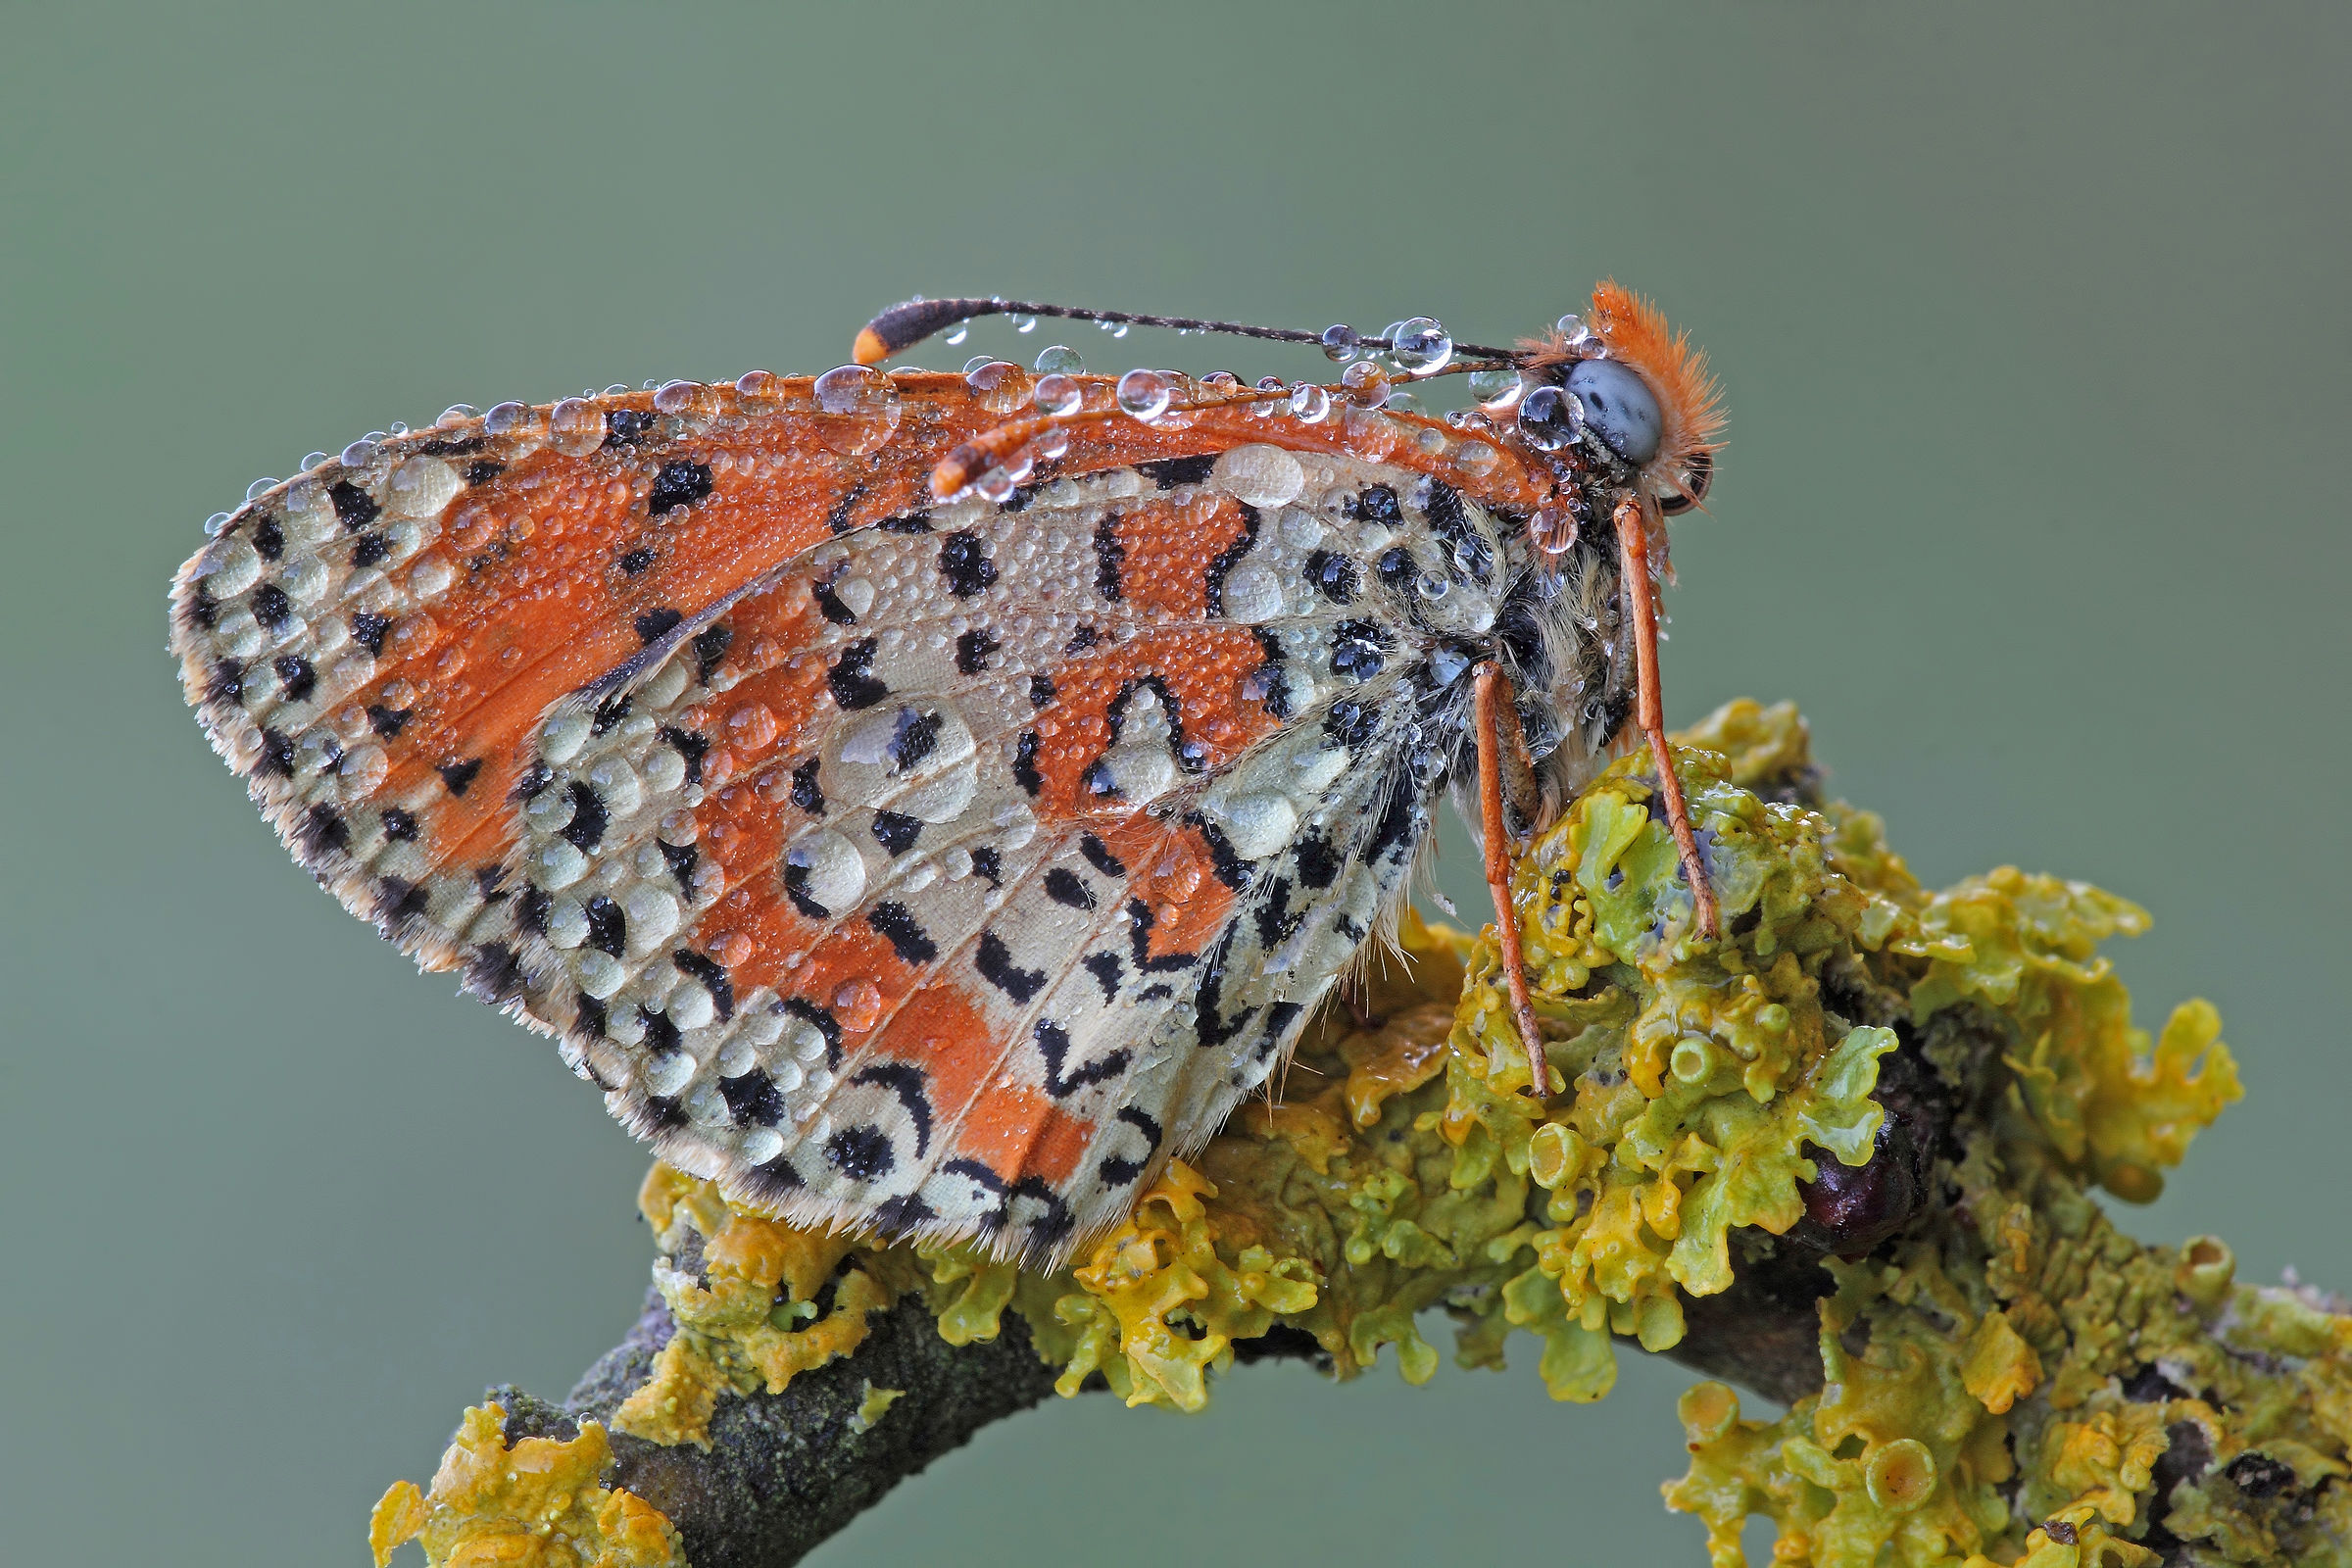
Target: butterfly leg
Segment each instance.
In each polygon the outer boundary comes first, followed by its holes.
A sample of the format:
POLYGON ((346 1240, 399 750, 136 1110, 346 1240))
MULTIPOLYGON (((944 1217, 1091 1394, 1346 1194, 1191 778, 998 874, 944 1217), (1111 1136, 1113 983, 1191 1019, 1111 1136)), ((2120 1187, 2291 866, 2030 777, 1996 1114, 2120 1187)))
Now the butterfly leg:
MULTIPOLYGON (((1493 662, 1482 662, 1474 670, 1474 706, 1485 875, 1494 908, 1500 956, 1513 1017, 1528 1057, 1531 1094, 1543 1099, 1550 1091, 1550 1076, 1526 979, 1521 935, 1509 886, 1513 838, 1505 824, 1505 769, 1532 791, 1532 777, 1508 679, 1493 662)), ((1532 813, 1522 811, 1523 821, 1532 821, 1532 813)))
POLYGON ((1637 721, 1649 745, 1658 773, 1661 798, 1687 880, 1692 891, 1696 927, 1706 938, 1716 939, 1720 933, 1717 906, 1699 855, 1681 783, 1674 769, 1663 726, 1661 690, 1657 665, 1657 608, 1649 562, 1647 519, 1634 497, 1620 502, 1613 516, 1619 544, 1624 594, 1632 612, 1637 663, 1637 721))

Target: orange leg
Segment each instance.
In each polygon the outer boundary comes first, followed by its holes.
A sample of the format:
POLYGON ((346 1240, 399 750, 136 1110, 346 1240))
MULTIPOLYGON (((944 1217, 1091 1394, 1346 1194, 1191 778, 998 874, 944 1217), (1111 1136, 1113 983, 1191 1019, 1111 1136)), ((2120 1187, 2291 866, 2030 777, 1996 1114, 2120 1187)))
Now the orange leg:
POLYGON ((1663 727, 1661 688, 1658 675, 1655 587, 1650 573, 1646 522, 1642 508, 1630 495, 1615 509, 1614 521, 1620 546, 1624 598, 1631 609, 1637 660, 1637 722, 1648 741, 1659 776, 1660 793, 1687 880, 1692 891, 1697 930, 1712 940, 1721 935, 1715 899, 1700 859, 1680 780, 1674 769, 1663 727))
MULTIPOLYGON (((1479 788, 1485 874, 1494 908, 1502 967, 1515 1025, 1529 1060, 1531 1094, 1542 1099, 1549 1094, 1550 1076, 1526 979, 1521 936, 1509 888, 1511 864, 1504 815, 1503 772, 1505 741, 1500 714, 1512 700, 1508 681, 1493 662, 1482 662, 1474 671, 1474 712, 1479 763, 1479 788)), ((1517 729, 1513 710, 1513 739, 1517 729)))

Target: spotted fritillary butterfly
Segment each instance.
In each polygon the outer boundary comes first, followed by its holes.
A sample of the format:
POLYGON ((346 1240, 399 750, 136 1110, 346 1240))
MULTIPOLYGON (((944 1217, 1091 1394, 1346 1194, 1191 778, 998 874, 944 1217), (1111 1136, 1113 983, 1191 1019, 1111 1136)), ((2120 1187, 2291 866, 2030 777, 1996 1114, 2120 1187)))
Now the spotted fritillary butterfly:
MULTIPOLYGON (((1589 314, 1516 349, 1457 352, 1430 322, 1371 340, 1322 334, 1349 369, 1335 388, 1136 371, 1117 379, 978 362, 965 373, 883 372, 872 364, 988 301, 900 307, 859 336, 858 363, 814 378, 771 375, 448 413, 432 429, 372 436, 251 495, 177 574, 172 629, 190 703, 298 860, 408 954, 542 1030, 661 1157, 792 1221, 981 1242, 1003 1254, 1055 1258, 1116 1222, 1165 1160, 1201 1144, 1285 1056, 1304 1021, 1395 916, 1449 786, 1488 838, 1490 869, 1625 743, 1656 733, 1653 579, 1665 570, 1663 515, 1696 503, 1711 476, 1715 412, 1702 363, 1643 301, 1603 284, 1589 314), (1449 422, 1382 407, 1396 380, 1479 367, 1489 403, 1449 422)), ((1687 865, 1696 863, 1670 771, 1664 777, 1687 865)), ((1696 927, 1714 918, 1703 878, 1691 883, 1696 927)))

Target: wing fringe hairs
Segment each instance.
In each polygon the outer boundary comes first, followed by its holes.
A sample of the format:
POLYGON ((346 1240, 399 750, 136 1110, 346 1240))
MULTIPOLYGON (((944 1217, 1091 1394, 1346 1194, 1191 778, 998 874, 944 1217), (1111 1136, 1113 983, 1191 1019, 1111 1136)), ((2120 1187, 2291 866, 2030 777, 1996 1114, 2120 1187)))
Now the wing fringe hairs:
POLYGON ((1788 1405, 1777 1421, 1747 1421, 1726 1382, 1700 1382, 1682 1397, 1690 1467, 1665 1499, 1704 1524, 1711 1561, 1736 1561, 1746 1516, 1771 1517, 1786 1564, 1885 1561, 1969 1568, 2342 1560, 2352 1548, 2352 1315, 2308 1287, 2241 1285, 2220 1240, 2147 1247, 2113 1227, 2090 1189, 2144 1200, 2238 1086, 2210 1006, 2187 1003, 2154 1038, 2131 1026, 2128 997, 2093 948, 2145 925, 2140 910, 2087 886, 2004 869, 1933 895, 1914 882, 1869 813, 1822 800, 1795 710, 1738 703, 1682 736, 1681 768, 1727 891, 1725 948, 1662 952, 1646 934, 1675 863, 1638 757, 1614 766, 1529 854, 1514 881, 1552 1063, 1571 1088, 1544 1103, 1512 1091, 1516 1054, 1487 943, 1407 917, 1398 934, 1415 966, 1371 972, 1372 1028, 1327 1017, 1303 1042, 1290 1099, 1245 1105, 1195 1160, 1170 1165, 1129 1220, 1069 1268, 1030 1273, 960 1248, 866 1245, 780 1224, 728 1203, 711 1185, 657 1165, 642 1196, 662 1251, 640 1322, 559 1407, 505 1389, 469 1414, 430 1490, 396 1484, 373 1520, 378 1561, 419 1535, 433 1562, 760 1565, 793 1563, 896 1484, 989 1422, 1059 1391, 1196 1409, 1232 1362, 1294 1355, 1350 1377, 1391 1346, 1408 1382, 1436 1371, 1415 1315, 1440 1304, 1457 1319, 1457 1360, 1498 1369, 1513 1330, 1533 1332, 1554 1396, 1598 1400, 1626 1340, 1788 1405))

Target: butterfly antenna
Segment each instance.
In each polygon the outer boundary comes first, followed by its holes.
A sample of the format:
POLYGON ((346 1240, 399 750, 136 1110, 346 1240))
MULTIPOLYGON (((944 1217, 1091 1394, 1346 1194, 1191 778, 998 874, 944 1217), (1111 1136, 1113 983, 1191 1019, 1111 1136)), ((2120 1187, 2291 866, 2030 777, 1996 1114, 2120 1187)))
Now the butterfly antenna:
MULTIPOLYGON (((975 318, 996 315, 1042 317, 1229 335, 1259 340, 1324 346, 1328 334, 1267 327, 1244 323, 1072 307, 990 297, 908 301, 880 313, 861 328, 854 342, 853 358, 858 365, 871 366, 903 353, 936 333, 975 318)), ((1511 360, 1515 351, 1458 343, 1454 353, 1481 359, 1511 360)), ((1385 338, 1359 338, 1348 328, 1346 341, 1356 348, 1387 350, 1394 346, 1385 338)))

